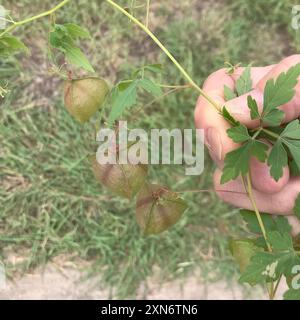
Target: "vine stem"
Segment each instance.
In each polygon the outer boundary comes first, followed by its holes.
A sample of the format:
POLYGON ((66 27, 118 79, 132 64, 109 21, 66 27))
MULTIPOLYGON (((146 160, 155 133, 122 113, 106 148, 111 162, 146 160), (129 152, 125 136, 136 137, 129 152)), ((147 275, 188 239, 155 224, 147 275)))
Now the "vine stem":
POLYGON ((149 20, 150 6, 150 0, 147 0, 146 16, 146 24, 145 24, 148 29, 149 24, 149 20))
POLYGON ((106 0, 107 4, 108 3, 126 16, 134 23, 142 29, 160 48, 168 57, 187 80, 191 85, 192 87, 198 91, 200 95, 204 97, 215 109, 219 112, 221 108, 220 107, 217 102, 216 102, 198 86, 195 82, 187 72, 175 58, 169 51, 154 34, 154 33, 149 30, 149 28, 142 23, 118 4, 112 0, 106 0))
MULTIPOLYGON (((107 0, 105 1, 126 16, 134 23, 138 26, 154 41, 173 63, 189 83, 189 85, 181 86, 174 86, 174 91, 183 88, 190 86, 197 90, 200 95, 204 97, 219 113, 221 109, 217 102, 212 99, 208 94, 199 87, 183 67, 148 27, 149 23, 150 0, 147 0, 147 8, 146 21, 145 25, 142 23, 118 4, 112 0, 107 0)), ((50 10, 44 12, 29 18, 22 20, 16 22, 12 20, 6 20, 12 23, 12 25, 5 29, 0 35, 1 38, 6 34, 13 31, 17 27, 47 16, 51 15, 72 0, 64 0, 50 10)), ((264 237, 269 252, 272 252, 272 248, 268 242, 267 237, 266 230, 256 203, 253 193, 250 175, 248 172, 247 177, 247 184, 246 191, 251 202, 264 237)), ((271 299, 273 299, 277 290, 280 279, 279 279, 275 287, 272 281, 269 294, 271 299)), ((260 128, 256 135, 263 131, 271 136, 278 138, 278 135, 264 128, 260 128)), ((193 190, 192 192, 208 192, 211 190, 193 190)), ((1 86, 0 95, 6 91, 1 86)), ((172 89, 172 86, 168 87, 172 89)))
POLYGON ((266 242, 267 247, 269 252, 272 252, 272 249, 267 239, 267 236, 265 227, 263 222, 259 211, 254 197, 253 192, 250 175, 248 172, 247 177, 247 192, 252 205, 254 210, 264 238, 266 242))
MULTIPOLYGON (((253 208, 255 212, 258 222, 267 246, 268 251, 271 253, 272 249, 268 241, 267 236, 266 230, 255 200, 255 198, 253 194, 253 190, 251 180, 250 174, 248 173, 246 179, 247 177, 247 192, 253 208)), ((269 288, 267 283, 267 288, 270 300, 273 300, 275 296, 276 292, 277 289, 274 289, 274 283, 273 280, 270 284, 270 288, 269 288)))
POLYGON ((20 21, 14 22, 13 23, 13 24, 2 32, 1 34, 0 32, 0 37, 1 37, 8 33, 12 31, 17 27, 28 23, 46 16, 48 16, 52 14, 68 3, 71 0, 64 0, 56 6, 49 10, 32 17, 20 21))

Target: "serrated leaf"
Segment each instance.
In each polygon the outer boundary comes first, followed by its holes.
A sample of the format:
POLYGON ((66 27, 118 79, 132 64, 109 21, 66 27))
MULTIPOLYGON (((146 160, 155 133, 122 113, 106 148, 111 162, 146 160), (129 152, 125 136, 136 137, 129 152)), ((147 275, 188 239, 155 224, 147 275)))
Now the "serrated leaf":
POLYGON ((260 141, 255 140, 251 140, 251 156, 253 156, 257 158, 260 162, 264 162, 266 160, 267 156, 268 146, 264 143, 260 141))
POLYGON ((135 78, 136 78, 141 74, 143 74, 148 71, 156 74, 159 73, 161 73, 163 70, 163 65, 161 64, 148 64, 150 65, 145 65, 141 67, 136 69, 133 73, 132 77, 135 78))
POLYGON ((272 248, 275 252, 289 252, 293 251, 293 242, 291 236, 287 233, 286 232, 282 233, 278 231, 269 231, 271 232, 267 232, 267 239, 272 248))
POLYGON ((256 252, 261 251, 261 248, 257 247, 254 242, 253 240, 247 239, 237 239, 239 240, 232 239, 229 243, 229 248, 231 252, 232 255, 236 261, 239 266, 240 271, 243 273, 249 264, 251 258, 256 252))
POLYGON ((263 112, 267 113, 273 109, 285 104, 290 101, 293 97, 295 93, 294 89, 297 83, 298 78, 300 74, 300 63, 290 68, 286 73, 281 73, 276 80, 272 79, 268 80, 265 87, 264 93, 264 97, 263 112))
POLYGON ((233 126, 233 127, 239 125, 239 122, 236 120, 234 118, 229 112, 225 106, 222 109, 222 115, 225 120, 227 120, 227 122, 233 126))
POLYGON ((276 216, 278 217, 274 218, 275 226, 275 230, 276 230, 282 233, 286 233, 290 234, 291 230, 291 226, 288 221, 286 217, 280 216, 276 216))
POLYGON ((68 62, 78 67, 81 67, 86 70, 91 72, 95 72, 93 68, 84 54, 78 47, 68 46, 70 45, 66 44, 64 46, 65 51, 64 49, 65 56, 68 62))
POLYGON ((288 158, 287 153, 282 144, 281 140, 278 139, 272 148, 268 158, 268 165, 270 168, 270 173, 273 178, 277 181, 283 176, 283 168, 287 166, 288 162, 288 158))
POLYGON ((300 176, 300 169, 297 165, 294 159, 292 159, 289 164, 289 167, 291 176, 295 177, 296 176, 300 176))
POLYGON ((275 109, 273 110, 272 110, 265 115, 263 117, 263 122, 268 125, 268 126, 273 127, 279 126, 284 118, 285 115, 283 111, 281 110, 275 109))
POLYGON ((110 125, 122 115, 124 111, 130 107, 131 107, 136 104, 137 94, 137 80, 127 83, 125 89, 124 87, 120 89, 120 85, 118 88, 115 92, 115 96, 112 103, 112 107, 111 112, 110 112, 108 121, 110 125))
POLYGON ((232 89, 225 85, 224 86, 224 96, 226 101, 232 100, 233 99, 237 97, 237 95, 232 89))
POLYGON ((259 112, 257 103, 255 99, 254 99, 250 96, 248 96, 247 99, 247 103, 248 107, 250 110, 250 115, 252 120, 259 119, 260 119, 260 114, 259 112))
POLYGON ((300 300, 300 289, 290 289, 286 291, 283 296, 284 298, 284 300, 300 300))
POLYGON ((160 97, 163 93, 159 85, 156 84, 156 83, 149 79, 145 78, 138 80, 138 86, 141 87, 149 93, 150 93, 156 97, 160 97))
POLYGON ((251 68, 249 66, 245 68, 242 74, 236 82, 236 90, 238 94, 238 96, 240 96, 249 92, 252 88, 251 72, 251 68))
POLYGON ((74 24, 66 24, 62 25, 56 24, 53 29, 50 33, 49 38, 49 42, 52 47, 57 49, 61 51, 65 55, 66 59, 69 63, 81 68, 91 72, 95 72, 93 68, 87 58, 81 50, 76 44, 75 40, 79 38, 84 38, 89 37, 89 33, 84 29, 74 24))
POLYGON ((21 51, 26 52, 28 51, 28 49, 24 43, 22 41, 15 37, 10 35, 5 35, 0 38, 0 56, 5 57, 9 56, 12 54, 17 53, 21 51))
POLYGON ((67 23, 63 25, 66 29, 66 32, 75 40, 80 38, 85 39, 91 38, 89 31, 82 27, 76 24, 72 23, 67 23))
POLYGON ((247 143, 236 149, 226 154, 225 158, 224 163, 223 173, 221 179, 221 185, 231 180, 235 179, 240 175, 246 175, 249 171, 249 165, 250 157, 252 156, 256 157, 259 161, 263 161, 266 159, 267 155, 268 146, 262 142, 250 139, 247 143))
POLYGON ((154 73, 159 73, 163 71, 163 65, 161 64, 151 64, 143 66, 143 69, 149 71, 153 72, 154 73))
POLYGON ((223 173, 221 179, 221 184, 223 184, 231 180, 237 179, 236 178, 240 175, 244 175, 248 173, 249 169, 249 161, 250 155, 251 145, 247 143, 240 147, 226 154, 225 161, 224 159, 224 164, 223 173))
POLYGON ((276 280, 280 276, 276 273, 276 269, 278 264, 278 259, 272 253, 264 252, 259 252, 251 257, 250 263, 246 269, 242 274, 239 280, 242 283, 248 283, 251 285, 262 283, 271 279, 276 280))
POLYGON ((278 261, 277 270, 276 270, 278 274, 282 274, 286 276, 287 278, 293 275, 293 268, 296 266, 300 265, 300 258, 296 255, 295 251, 291 250, 289 251, 284 252, 286 253, 276 253, 274 254, 277 258, 278 261))
MULTIPOLYGON (((256 234, 262 234, 262 232, 256 216, 255 212, 250 210, 243 209, 239 211, 243 219, 246 222, 248 230, 256 234)), ((261 213, 261 218, 263 222, 265 229, 269 231, 276 230, 275 227, 275 223, 271 215, 266 213, 261 213)))
POLYGON ((294 140, 282 138, 282 142, 287 146, 294 159, 296 164, 297 164, 298 168, 300 168, 300 141, 298 140, 294 140))
POLYGON ((296 199, 293 211, 298 218, 300 219, 300 193, 297 197, 297 199, 296 199))
POLYGON ((262 118, 267 124, 275 126, 279 125, 282 119, 283 119, 284 113, 276 108, 289 102, 293 97, 295 93, 295 87, 298 81, 298 78, 300 74, 300 63, 291 68, 285 73, 281 73, 276 80, 272 79, 268 80, 265 87, 264 92, 264 98, 262 118))
POLYGON ((291 139, 300 139, 300 124, 298 119, 296 119, 288 124, 285 128, 281 135, 281 137, 291 139))
POLYGON ((241 124, 238 125, 227 130, 227 134, 233 141, 237 143, 241 143, 249 140, 250 139, 251 139, 250 135, 249 135, 247 127, 241 124))

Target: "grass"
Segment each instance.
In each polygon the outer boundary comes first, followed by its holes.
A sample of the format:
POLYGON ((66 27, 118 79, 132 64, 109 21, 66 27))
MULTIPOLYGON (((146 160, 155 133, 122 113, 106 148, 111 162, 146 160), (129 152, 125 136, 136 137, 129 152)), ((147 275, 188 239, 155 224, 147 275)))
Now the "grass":
MULTIPOLYGON (((220 277, 229 278, 236 274, 236 268, 227 249, 227 237, 243 235, 244 230, 236 210, 220 202, 213 193, 184 195, 189 205, 189 209, 180 222, 169 231, 158 236, 142 237, 135 221, 133 204, 112 195, 94 180, 87 157, 96 150, 93 123, 82 126, 74 122, 62 105, 62 82, 48 72, 46 45, 48 21, 45 19, 17 30, 15 34, 20 36, 32 50, 30 55, 0 63, 0 76, 2 83, 9 81, 10 93, 1 104, 0 115, 0 180, 0 253, 9 273, 24 272, 48 261, 63 253, 91 261, 89 274, 101 274, 100 285, 114 287, 114 297, 134 297, 136 289, 158 269, 161 281, 184 276, 200 267, 204 281, 220 277), (9 262, 8 256, 11 252, 24 257, 21 264, 14 265, 9 262)), ((223 66, 223 62, 229 60, 234 63, 261 65, 275 62, 299 48, 296 32, 290 29, 290 2, 264 0, 251 2, 243 0, 211 1, 153 1, 150 26, 199 84, 213 71, 223 66)), ((163 63, 165 67, 164 75, 158 80, 175 84, 185 83, 178 72, 160 52, 157 47, 128 21, 102 1, 78 0, 76 6, 65 7, 57 16, 57 21, 80 23, 90 30, 95 40, 81 44, 98 74, 113 83, 129 75, 133 68, 148 63, 163 63)), ((130 125, 145 128, 193 128, 193 110, 197 96, 188 89, 169 97, 142 111, 140 118, 130 125)), ((176 190, 211 188, 213 165, 206 155, 205 173, 198 177, 188 177, 184 175, 184 168, 176 166, 152 166, 150 174, 151 181, 167 185, 176 190)), ((4 0, 3 5, 10 9, 15 18, 29 16, 53 6, 53 1, 23 0, 4 0)), ((144 19, 146 9, 138 8, 135 13, 140 19, 144 19)), ((139 107, 150 99, 144 96, 139 99, 139 107)), ((125 6, 129 1, 118 1, 125 6)))

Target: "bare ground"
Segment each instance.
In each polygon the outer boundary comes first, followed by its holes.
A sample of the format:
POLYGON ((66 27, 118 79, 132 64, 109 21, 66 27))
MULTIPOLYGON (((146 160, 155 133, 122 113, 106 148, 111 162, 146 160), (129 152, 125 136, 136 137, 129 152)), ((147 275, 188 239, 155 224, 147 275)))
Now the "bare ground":
MULTIPOLYGON (((7 281, 5 288, 0 289, 0 300, 15 299, 61 299, 65 300, 74 299, 95 299, 99 300, 104 299, 113 298, 113 291, 104 288, 100 288, 99 279, 81 280, 84 274, 80 266, 66 260, 63 264, 54 262, 49 263, 42 269, 37 269, 34 273, 29 273, 17 280, 13 281, 7 281)), ((141 285, 137 293, 136 299, 184 299, 199 300, 214 299, 221 300, 228 299, 232 300, 245 299, 266 299, 262 289, 248 289, 237 284, 227 283, 224 281, 220 281, 213 283, 206 283, 202 281, 200 275, 194 275, 188 277, 183 280, 177 280, 170 282, 161 282, 154 277, 145 283, 141 285)), ((279 291, 279 296, 284 289, 284 285, 279 291)))

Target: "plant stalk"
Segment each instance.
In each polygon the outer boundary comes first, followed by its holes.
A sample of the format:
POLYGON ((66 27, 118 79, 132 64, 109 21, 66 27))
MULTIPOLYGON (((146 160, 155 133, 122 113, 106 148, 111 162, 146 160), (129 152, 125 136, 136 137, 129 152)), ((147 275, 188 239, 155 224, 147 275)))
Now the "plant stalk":
POLYGON ((134 23, 142 29, 160 48, 168 57, 187 80, 191 85, 192 87, 198 91, 200 95, 204 97, 215 109, 219 112, 221 108, 220 107, 217 102, 216 102, 197 85, 191 77, 185 70, 181 65, 169 51, 153 33, 142 23, 118 4, 112 0, 106 0, 106 2, 107 2, 115 8, 126 16, 134 23))
POLYGON ((272 252, 272 249, 267 239, 267 236, 265 227, 263 222, 254 197, 253 192, 250 175, 248 172, 247 177, 247 189, 248 195, 254 210, 259 224, 264 238, 266 242, 267 247, 269 252, 272 252))
POLYGON ((20 21, 15 22, 1 33, 0 32, 0 37, 1 37, 8 33, 12 31, 19 26, 26 24, 33 21, 52 14, 56 11, 58 10, 68 3, 71 0, 64 0, 56 6, 51 9, 47 11, 34 16, 20 21))

